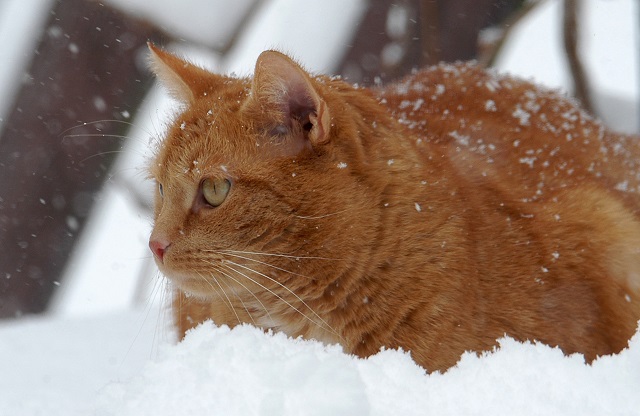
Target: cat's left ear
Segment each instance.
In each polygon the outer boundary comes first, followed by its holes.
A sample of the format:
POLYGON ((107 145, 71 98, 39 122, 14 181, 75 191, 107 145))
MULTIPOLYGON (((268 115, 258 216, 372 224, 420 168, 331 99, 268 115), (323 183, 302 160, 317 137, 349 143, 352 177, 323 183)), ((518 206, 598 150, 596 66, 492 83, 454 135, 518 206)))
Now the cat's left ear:
POLYGON ((191 104, 199 98, 204 96, 216 89, 217 85, 224 81, 222 77, 203 69, 157 47, 149 41, 148 45, 150 52, 150 67, 158 79, 174 98, 185 104, 191 104))
POLYGON ((290 129, 295 122, 301 128, 305 139, 309 141, 312 147, 328 143, 331 123, 328 106, 316 90, 309 75, 296 63, 284 54, 274 51, 265 51, 259 57, 256 64, 252 92, 262 103, 275 108, 280 115, 280 119, 290 129))

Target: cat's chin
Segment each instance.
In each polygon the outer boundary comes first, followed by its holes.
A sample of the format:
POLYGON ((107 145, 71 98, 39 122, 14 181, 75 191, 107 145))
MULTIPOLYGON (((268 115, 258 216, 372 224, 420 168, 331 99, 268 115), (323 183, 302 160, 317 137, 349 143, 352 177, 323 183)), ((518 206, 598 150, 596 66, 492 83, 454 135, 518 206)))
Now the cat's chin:
POLYGON ((216 293, 211 287, 210 283, 200 276, 188 276, 172 274, 165 274, 172 284, 172 285, 184 293, 188 297, 192 297, 201 300, 209 300, 215 297, 216 293))

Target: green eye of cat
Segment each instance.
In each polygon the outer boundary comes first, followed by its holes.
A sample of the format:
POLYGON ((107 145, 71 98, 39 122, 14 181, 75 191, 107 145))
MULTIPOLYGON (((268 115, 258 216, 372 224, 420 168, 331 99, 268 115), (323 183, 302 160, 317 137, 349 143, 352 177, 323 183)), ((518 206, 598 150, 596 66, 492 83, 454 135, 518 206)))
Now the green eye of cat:
POLYGON ((228 179, 220 178, 208 178, 202 181, 202 193, 205 200, 210 206, 216 207, 222 204, 226 198, 228 193, 230 189, 231 184, 228 179))

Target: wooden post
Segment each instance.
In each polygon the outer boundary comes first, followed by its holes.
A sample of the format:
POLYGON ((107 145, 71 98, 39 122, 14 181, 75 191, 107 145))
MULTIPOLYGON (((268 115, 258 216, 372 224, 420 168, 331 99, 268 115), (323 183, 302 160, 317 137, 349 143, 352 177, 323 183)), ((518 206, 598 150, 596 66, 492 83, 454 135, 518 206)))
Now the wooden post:
MULTIPOLYGON (((97 194, 122 141, 108 136, 126 134, 126 122, 134 113, 152 80, 138 57, 148 39, 159 39, 158 32, 149 26, 133 20, 96 2, 81 0, 59 0, 54 3, 50 16, 28 70, 20 80, 22 86, 0 137, 0 296, 0 317, 12 317, 44 310, 51 295, 59 281, 66 262, 90 212, 97 194), (92 137, 95 132, 104 136, 92 137)), ((96 269, 95 274, 110 272, 96 269)))

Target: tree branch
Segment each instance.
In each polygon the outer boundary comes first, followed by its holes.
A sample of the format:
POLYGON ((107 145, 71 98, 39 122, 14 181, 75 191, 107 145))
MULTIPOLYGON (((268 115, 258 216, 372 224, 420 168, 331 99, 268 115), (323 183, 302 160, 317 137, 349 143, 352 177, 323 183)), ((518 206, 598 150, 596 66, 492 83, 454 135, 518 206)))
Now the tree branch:
POLYGON ((499 26, 495 26, 484 30, 490 30, 496 35, 491 37, 491 39, 483 41, 482 32, 479 40, 479 49, 478 62, 481 66, 488 67, 493 66, 511 32, 523 18, 525 18, 534 8, 543 3, 543 0, 537 1, 527 1, 515 12, 499 26))
POLYGON ((579 55, 578 46, 578 15, 579 13, 578 4, 580 0, 564 0, 563 27, 563 36, 564 46, 573 80, 574 84, 574 95, 581 103, 584 109, 594 114, 594 109, 590 95, 589 90, 587 77, 579 55))

